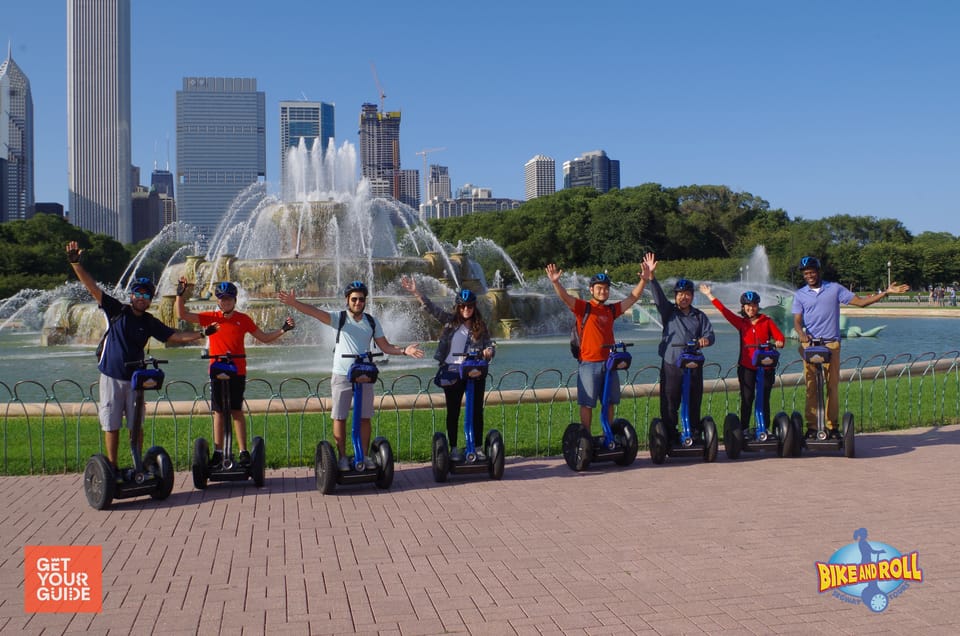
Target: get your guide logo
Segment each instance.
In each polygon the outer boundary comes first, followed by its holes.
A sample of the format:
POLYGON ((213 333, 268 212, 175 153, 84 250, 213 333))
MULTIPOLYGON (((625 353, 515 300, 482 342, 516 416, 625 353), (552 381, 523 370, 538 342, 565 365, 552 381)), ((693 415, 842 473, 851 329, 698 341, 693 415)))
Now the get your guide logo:
POLYGON ((919 583, 923 581, 923 573, 919 566, 919 554, 915 551, 905 554, 884 543, 867 540, 868 533, 865 528, 859 528, 852 534, 855 542, 846 545, 836 551, 827 562, 816 562, 820 593, 831 592, 834 597, 844 602, 855 604, 863 604, 873 612, 883 612, 889 605, 890 599, 897 597, 910 587, 910 581, 919 583))
POLYGON ((45 612, 65 612, 69 613, 88 612, 100 612, 102 607, 102 546, 24 546, 24 609, 26 613, 45 612))

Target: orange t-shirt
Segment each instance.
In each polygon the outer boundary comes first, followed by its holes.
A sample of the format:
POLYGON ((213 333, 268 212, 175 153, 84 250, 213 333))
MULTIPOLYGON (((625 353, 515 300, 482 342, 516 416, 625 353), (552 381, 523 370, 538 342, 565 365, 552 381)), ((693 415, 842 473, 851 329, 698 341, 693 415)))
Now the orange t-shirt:
MULTIPOLYGON (((603 362, 608 356, 609 350, 604 348, 604 345, 614 344, 614 320, 622 314, 621 303, 602 304, 590 299, 590 313, 582 330, 580 348, 582 362, 603 362)), ((583 316, 586 311, 587 301, 576 299, 574 311, 578 330, 583 320, 583 316)))
MULTIPOLYGON (((221 310, 199 313, 199 324, 204 327, 219 322, 219 328, 217 332, 208 337, 208 349, 211 356, 221 355, 226 353, 245 354, 244 338, 246 334, 255 332, 258 328, 251 318, 245 314, 237 311, 232 312, 229 318, 225 318, 221 310)), ((246 363, 245 358, 234 359, 238 375, 246 376, 246 363)), ((211 365, 216 360, 211 359, 211 365)))

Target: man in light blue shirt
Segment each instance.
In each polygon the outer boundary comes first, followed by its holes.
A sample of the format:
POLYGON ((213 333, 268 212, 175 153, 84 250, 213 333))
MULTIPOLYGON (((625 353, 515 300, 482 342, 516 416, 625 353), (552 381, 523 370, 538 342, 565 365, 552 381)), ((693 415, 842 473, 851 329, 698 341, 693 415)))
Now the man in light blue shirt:
MULTIPOLYGON (((827 431, 829 436, 838 438, 839 400, 838 392, 840 372, 840 305, 848 304, 858 307, 866 307, 893 293, 904 293, 910 286, 891 283, 887 290, 865 297, 857 296, 841 284, 822 280, 820 262, 816 257, 806 256, 801 259, 798 268, 807 284, 796 291, 793 302, 794 328, 803 349, 811 345, 811 339, 821 340, 831 353, 830 361, 823 365, 827 376, 826 395, 827 431)), ((817 430, 817 407, 816 366, 805 363, 807 438, 815 438, 817 430)))
MULTIPOLYGON (((281 302, 317 319, 322 323, 338 330, 331 380, 333 433, 339 452, 338 469, 342 472, 350 471, 350 462, 346 454, 346 420, 351 407, 353 386, 348 377, 349 368, 354 360, 343 355, 357 355, 369 351, 371 341, 376 343, 382 352, 392 355, 405 355, 423 359, 424 353, 416 343, 401 348, 390 343, 384 335, 381 325, 365 312, 368 290, 362 282, 354 281, 345 288, 344 293, 347 303, 347 309, 343 311, 329 312, 297 300, 294 292, 279 292, 278 297, 281 302)), ((371 432, 371 420, 373 412, 373 383, 364 383, 363 387, 361 415, 361 442, 364 449, 369 448, 371 432)), ((364 458, 366 469, 376 469, 376 462, 368 453, 364 458)))

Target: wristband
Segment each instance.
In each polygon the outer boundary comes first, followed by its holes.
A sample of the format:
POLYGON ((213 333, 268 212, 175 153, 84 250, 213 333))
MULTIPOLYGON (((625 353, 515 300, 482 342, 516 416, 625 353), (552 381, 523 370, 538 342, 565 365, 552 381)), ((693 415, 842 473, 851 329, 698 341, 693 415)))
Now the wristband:
POLYGON ((284 322, 281 326, 280 329, 284 333, 291 330, 294 329, 295 325, 289 323, 285 321, 284 322))

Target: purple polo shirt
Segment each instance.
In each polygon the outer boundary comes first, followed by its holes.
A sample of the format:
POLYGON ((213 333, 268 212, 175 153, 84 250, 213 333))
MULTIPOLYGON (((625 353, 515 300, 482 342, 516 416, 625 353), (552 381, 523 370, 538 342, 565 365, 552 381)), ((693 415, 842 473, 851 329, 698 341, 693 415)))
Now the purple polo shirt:
POLYGON ((802 322, 811 337, 829 340, 840 340, 840 305, 848 303, 856 296, 842 285, 838 283, 822 281, 819 293, 808 286, 804 286, 796 291, 792 306, 792 314, 802 314, 802 322))

